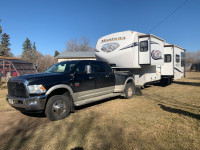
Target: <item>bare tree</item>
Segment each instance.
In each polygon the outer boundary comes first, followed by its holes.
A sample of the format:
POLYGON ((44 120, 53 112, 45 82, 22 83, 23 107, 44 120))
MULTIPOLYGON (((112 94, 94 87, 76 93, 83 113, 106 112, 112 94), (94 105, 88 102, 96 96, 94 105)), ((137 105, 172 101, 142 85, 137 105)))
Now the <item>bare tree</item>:
POLYGON ((90 45, 90 42, 88 38, 84 36, 79 40, 75 39, 74 39, 67 42, 67 46, 66 49, 67 51, 76 52, 82 51, 83 52, 90 51, 94 51, 94 47, 93 49, 90 45))
POLYGON ((49 55, 45 55, 45 56, 41 54, 41 53, 37 51, 36 54, 36 60, 35 64, 37 65, 38 72, 43 72, 48 68, 56 63, 57 63, 57 61, 53 56, 49 55))
POLYGON ((195 52, 186 52, 186 63, 200 63, 200 50, 199 50, 195 52))
POLYGON ((73 51, 74 52, 79 51, 79 46, 78 48, 79 45, 77 39, 73 39, 73 40, 67 42, 67 50, 69 51, 73 51))
POLYGON ((84 36, 81 38, 81 40, 79 45, 80 49, 79 47, 80 51, 89 51, 90 50, 90 46, 89 43, 90 43, 88 38, 84 36))

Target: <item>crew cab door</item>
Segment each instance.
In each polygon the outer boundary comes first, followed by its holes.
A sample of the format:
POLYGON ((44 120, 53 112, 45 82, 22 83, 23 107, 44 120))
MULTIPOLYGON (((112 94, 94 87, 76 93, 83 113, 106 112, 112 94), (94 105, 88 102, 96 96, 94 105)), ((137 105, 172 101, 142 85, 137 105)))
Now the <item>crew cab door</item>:
POLYGON ((98 91, 98 94, 101 95, 110 94, 108 93, 113 93, 115 84, 115 77, 113 72, 112 71, 112 70, 109 65, 104 62, 95 61, 91 61, 92 71, 94 73, 95 81, 95 89, 99 90, 98 91))
POLYGON ((88 75, 86 68, 87 68, 86 66, 90 65, 89 62, 90 61, 81 61, 76 67, 74 71, 74 77, 72 85, 73 83, 73 88, 75 99, 75 101, 83 100, 89 98, 93 97, 94 96, 93 93, 94 93, 93 91, 95 88, 95 78, 93 73, 89 73, 88 75))

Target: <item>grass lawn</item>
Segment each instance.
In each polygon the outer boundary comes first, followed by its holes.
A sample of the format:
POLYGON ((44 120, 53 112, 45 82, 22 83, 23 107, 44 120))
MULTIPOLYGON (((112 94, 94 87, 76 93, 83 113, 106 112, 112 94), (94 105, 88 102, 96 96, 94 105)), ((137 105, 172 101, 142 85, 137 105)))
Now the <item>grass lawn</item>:
POLYGON ((0 113, 1 111, 14 110, 12 107, 10 107, 9 103, 8 105, 6 101, 7 89, 0 89, 0 113))
MULTIPOLYGON (((66 119, 54 122, 50 122, 45 118, 37 118, 23 115, 17 119, 8 120, 10 123, 3 134, 0 133, 0 140, 4 139, 2 143, 0 141, 1 149, 42 149, 46 150, 63 149, 68 150, 77 148, 86 150, 109 149, 117 149, 121 150, 128 149, 196 149, 200 149, 200 73, 194 72, 188 72, 185 79, 178 80, 168 86, 164 87, 156 85, 149 86, 142 90, 143 94, 142 96, 136 96, 131 99, 112 98, 99 103, 92 104, 82 107, 78 107, 75 113, 73 113, 66 119)), ((13 109, 5 102, 6 90, 0 90, 0 113, 13 109)))

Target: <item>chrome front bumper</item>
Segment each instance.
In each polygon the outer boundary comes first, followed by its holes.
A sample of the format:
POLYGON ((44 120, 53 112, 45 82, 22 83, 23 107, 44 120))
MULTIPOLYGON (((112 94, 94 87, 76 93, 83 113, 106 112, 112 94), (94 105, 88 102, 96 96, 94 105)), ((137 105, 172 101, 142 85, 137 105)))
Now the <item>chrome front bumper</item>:
POLYGON ((7 96, 7 98, 6 99, 9 104, 16 109, 25 111, 29 112, 28 111, 32 112, 30 111, 40 111, 44 110, 46 102, 47 95, 40 95, 42 96, 38 96, 26 98, 22 98, 7 96))

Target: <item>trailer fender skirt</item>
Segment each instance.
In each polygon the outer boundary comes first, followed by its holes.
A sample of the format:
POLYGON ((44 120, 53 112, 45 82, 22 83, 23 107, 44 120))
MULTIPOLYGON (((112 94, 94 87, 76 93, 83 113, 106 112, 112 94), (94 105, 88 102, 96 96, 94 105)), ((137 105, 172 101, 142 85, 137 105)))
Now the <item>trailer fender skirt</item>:
POLYGON ((135 95, 137 95, 141 96, 142 95, 141 86, 135 86, 135 95))

